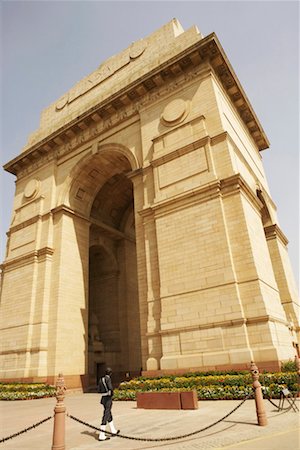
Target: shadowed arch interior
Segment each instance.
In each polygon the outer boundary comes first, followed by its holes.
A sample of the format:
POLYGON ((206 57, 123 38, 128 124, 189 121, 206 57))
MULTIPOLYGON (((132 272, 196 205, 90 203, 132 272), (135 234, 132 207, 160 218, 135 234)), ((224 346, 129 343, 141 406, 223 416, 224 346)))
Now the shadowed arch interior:
POLYGON ((93 154, 92 152, 76 165, 76 169, 70 176, 73 180, 69 190, 68 198, 67 202, 72 209, 88 217, 95 199, 95 196, 106 183, 113 183, 114 177, 115 175, 120 176, 120 173, 124 175, 130 173, 134 168, 131 162, 124 153, 114 150, 113 145, 111 151, 107 148, 98 152, 93 154))
POLYGON ((91 211, 91 217, 100 220, 106 224, 120 230, 122 227, 122 220, 125 214, 128 209, 132 210, 133 202, 133 189, 132 182, 122 173, 118 173, 107 180, 103 185, 97 195, 93 203, 91 211))
MULTIPOLYGON (((124 155, 106 152, 90 159, 77 181, 77 189, 83 189, 86 194, 86 201, 82 200, 82 211, 89 214, 90 227, 89 276, 89 344, 88 361, 90 384, 94 384, 99 373, 99 366, 110 365, 116 376, 124 377, 125 373, 138 374, 141 366, 141 354, 136 254, 134 216, 134 194, 132 181, 125 175, 132 170, 129 163, 124 155)), ((72 190, 75 194, 74 201, 78 205, 80 201, 76 196, 76 190, 72 190)))

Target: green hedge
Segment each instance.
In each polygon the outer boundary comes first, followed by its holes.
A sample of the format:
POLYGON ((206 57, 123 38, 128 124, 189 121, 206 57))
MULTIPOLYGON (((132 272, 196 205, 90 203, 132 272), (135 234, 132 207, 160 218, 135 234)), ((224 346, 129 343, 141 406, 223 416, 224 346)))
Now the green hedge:
MULTIPOLYGON (((194 389, 197 391, 198 399, 242 399, 248 394, 253 392, 252 385, 252 375, 248 372, 232 372, 221 372, 191 373, 181 376, 176 376, 149 378, 141 377, 121 383, 114 393, 114 400, 136 400, 136 394, 139 392, 155 392, 159 391, 164 392, 184 391, 194 389)), ((19 400, 50 397, 55 396, 55 387, 41 383, 30 384, 20 383, 0 383, 0 400, 19 400)), ((297 372, 281 372, 279 373, 264 373, 260 375, 260 381, 262 385, 264 393, 273 398, 279 398, 282 389, 287 388, 293 393, 298 391, 297 378, 297 372)))
POLYGON ((297 371, 296 362, 297 361, 288 360, 290 361, 283 362, 281 366, 281 371, 284 372, 292 372, 297 371))
POLYGON ((55 396, 56 391, 55 387, 42 383, 27 384, 25 383, 0 383, 0 400, 20 400, 42 398, 47 397, 51 397, 55 396))
MULTIPOLYGON (((247 371, 236 375, 227 374, 209 375, 204 376, 197 373, 180 376, 149 378, 140 377, 126 382, 122 382, 114 392, 114 399, 119 400, 135 400, 137 392, 155 392, 159 391, 163 392, 182 391, 196 389, 197 391, 198 399, 242 399, 248 394, 253 392, 252 385, 252 376, 247 371)), ((267 395, 273 398, 278 398, 282 389, 287 388, 292 392, 297 392, 297 372, 286 372, 284 373, 278 373, 264 374, 260 376, 260 381, 263 387, 263 392, 267 395)))

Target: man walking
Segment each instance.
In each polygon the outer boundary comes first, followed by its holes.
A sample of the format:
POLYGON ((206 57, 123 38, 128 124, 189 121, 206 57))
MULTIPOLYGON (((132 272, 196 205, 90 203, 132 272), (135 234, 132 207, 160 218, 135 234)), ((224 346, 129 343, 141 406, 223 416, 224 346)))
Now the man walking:
POLYGON ((104 409, 101 425, 100 429, 99 440, 104 440, 109 439, 105 434, 106 424, 109 424, 112 435, 117 435, 120 431, 115 428, 111 411, 112 406, 113 388, 111 378, 112 373, 112 369, 108 367, 105 372, 105 376, 101 377, 99 381, 98 388, 98 392, 101 393, 101 399, 100 403, 103 405, 104 409))

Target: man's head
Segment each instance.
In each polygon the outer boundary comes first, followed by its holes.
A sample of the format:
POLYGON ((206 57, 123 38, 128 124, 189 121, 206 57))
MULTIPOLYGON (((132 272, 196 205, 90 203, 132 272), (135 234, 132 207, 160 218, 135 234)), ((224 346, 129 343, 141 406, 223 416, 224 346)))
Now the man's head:
POLYGON ((111 375, 112 373, 112 369, 109 367, 107 367, 105 372, 107 376, 108 375, 111 375))

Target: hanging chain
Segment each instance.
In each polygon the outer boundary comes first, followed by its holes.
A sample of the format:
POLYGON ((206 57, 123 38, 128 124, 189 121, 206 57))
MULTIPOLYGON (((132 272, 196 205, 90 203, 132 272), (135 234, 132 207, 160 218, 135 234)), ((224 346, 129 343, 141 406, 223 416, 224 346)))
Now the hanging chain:
MULTIPOLYGON (((110 432, 106 431, 106 433, 112 436, 116 436, 124 439, 140 441, 153 442, 171 441, 189 437, 195 435, 208 429, 216 425, 224 420, 232 414, 244 404, 246 400, 252 396, 252 392, 246 396, 236 407, 227 414, 220 419, 209 425, 193 432, 178 436, 165 438, 146 438, 136 437, 119 434, 114 434, 110 432)), ((73 416, 74 415, 67 414, 67 416, 76 421, 80 423, 97 431, 102 431, 98 428, 73 416)))
MULTIPOLYGON (((117 436, 124 439, 140 441, 153 442, 172 441, 189 437, 200 433, 207 430, 212 427, 220 423, 232 414, 244 404, 246 400, 250 398, 254 394, 251 392, 234 408, 228 413, 224 416, 218 420, 207 426, 193 432, 185 434, 178 436, 163 438, 145 438, 130 436, 119 434, 115 434, 108 431, 105 433, 113 436, 117 436)), ((50 416, 25 429, 4 438, 0 439, 0 444, 8 440, 18 436, 31 430, 50 420, 54 416, 50 416)), ((94 426, 72 415, 67 413, 67 416, 73 420, 97 431, 101 431, 100 428, 94 426)), ((266 393, 265 395, 266 399, 274 406, 280 411, 287 411, 291 409, 292 404, 285 408, 280 407, 272 401, 270 397, 266 393)))
POLYGON ((287 407, 283 408, 283 407, 276 404, 275 404, 267 394, 264 394, 264 395, 269 402, 279 410, 277 411, 287 411, 291 409, 292 409, 293 405, 291 404, 287 407))
POLYGON ((39 422, 38 422, 23 430, 13 434, 4 438, 0 439, 0 443, 4 442, 15 437, 27 432, 35 428, 51 419, 54 416, 50 416, 44 419, 39 422))

